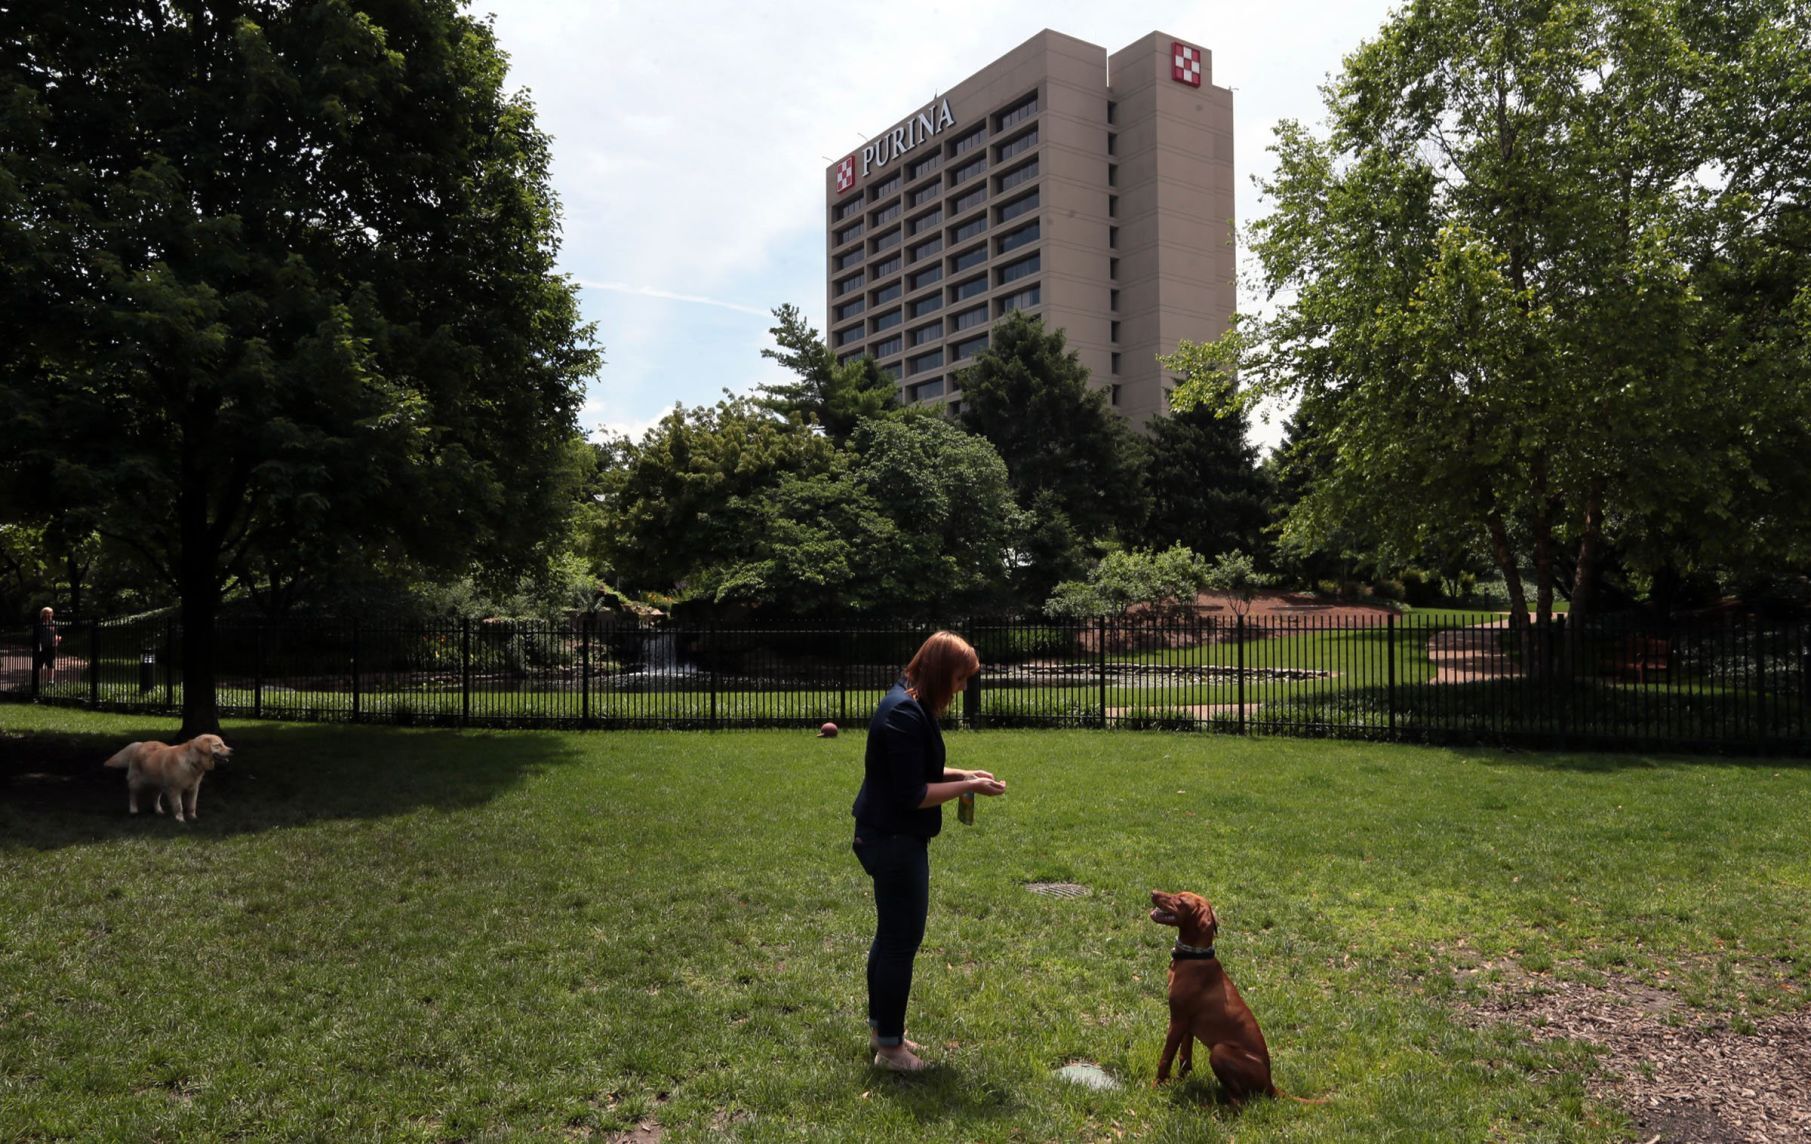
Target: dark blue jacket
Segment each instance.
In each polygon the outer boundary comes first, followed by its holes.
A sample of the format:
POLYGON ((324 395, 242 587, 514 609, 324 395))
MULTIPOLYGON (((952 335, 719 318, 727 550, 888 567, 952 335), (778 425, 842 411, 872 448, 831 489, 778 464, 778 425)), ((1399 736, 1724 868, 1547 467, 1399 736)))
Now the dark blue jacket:
POLYGON ((938 723, 908 692, 903 678, 884 697, 870 723, 866 747, 864 780, 851 811, 859 825, 880 833, 913 835, 929 838, 941 832, 942 806, 919 809, 929 783, 943 781, 945 750, 938 723))

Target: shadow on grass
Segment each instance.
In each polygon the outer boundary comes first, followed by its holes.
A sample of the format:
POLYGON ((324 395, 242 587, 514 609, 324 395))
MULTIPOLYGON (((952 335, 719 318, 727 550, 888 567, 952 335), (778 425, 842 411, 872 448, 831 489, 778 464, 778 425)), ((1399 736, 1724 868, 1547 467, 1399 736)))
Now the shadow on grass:
POLYGON ((950 1121, 969 1121, 1009 1118, 1024 1111, 1024 1102, 1015 1094, 991 1084, 977 1081, 958 1067, 940 1063, 920 1074, 908 1075, 873 1069, 867 1079, 872 1098, 893 1104, 922 1124, 950 1121))
POLYGON ((183 825, 151 811, 154 791, 140 797, 141 814, 129 815, 125 772, 101 765, 128 741, 172 739, 168 722, 123 728, 117 733, 25 731, 0 732, 0 850, 15 848, 46 850, 118 838, 153 837, 181 832, 200 837, 225 837, 334 819, 380 818, 423 808, 451 810, 480 805, 518 786, 544 768, 575 761, 583 755, 570 736, 539 733, 384 729, 338 725, 228 724, 225 735, 236 757, 208 774, 199 793, 198 820, 183 825))

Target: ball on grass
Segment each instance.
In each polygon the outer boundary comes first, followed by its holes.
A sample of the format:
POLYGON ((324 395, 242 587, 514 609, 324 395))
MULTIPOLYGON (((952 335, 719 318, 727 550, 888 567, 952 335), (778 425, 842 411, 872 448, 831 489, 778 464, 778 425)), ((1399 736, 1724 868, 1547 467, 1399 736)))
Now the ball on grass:
POLYGON ((829 738, 835 738, 838 734, 838 728, 836 724, 832 722, 826 722, 819 727, 818 737, 829 738))

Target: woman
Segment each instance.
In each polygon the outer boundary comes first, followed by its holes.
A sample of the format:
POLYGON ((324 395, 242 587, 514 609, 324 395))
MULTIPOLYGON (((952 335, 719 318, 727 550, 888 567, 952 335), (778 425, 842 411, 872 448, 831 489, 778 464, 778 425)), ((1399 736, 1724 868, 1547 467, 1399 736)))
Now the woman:
POLYGON ((57 647, 62 637, 57 633, 53 608, 46 606, 40 609, 33 633, 33 653, 34 669, 40 672, 42 683, 55 683, 57 647))
POLYGON ((923 644, 871 719, 866 748, 864 781, 852 807, 856 821, 854 851, 873 882, 878 923, 867 961, 870 1037, 875 1066, 906 1072, 920 1071, 926 1064, 914 1053, 918 1046, 904 1038, 905 1017, 915 955, 923 937, 928 910, 929 872, 927 842, 941 829, 941 804, 969 793, 993 796, 1005 793, 1005 784, 986 772, 945 768, 945 751, 937 719, 980 667, 975 651, 960 637, 950 632, 937 632, 923 644))

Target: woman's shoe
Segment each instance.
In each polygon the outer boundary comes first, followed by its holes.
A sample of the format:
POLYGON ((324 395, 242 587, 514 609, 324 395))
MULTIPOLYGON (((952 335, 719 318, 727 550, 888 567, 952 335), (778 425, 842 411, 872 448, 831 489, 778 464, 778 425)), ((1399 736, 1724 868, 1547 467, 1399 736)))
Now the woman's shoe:
MULTIPOLYGON (((913 1053, 919 1052, 922 1047, 916 1042, 902 1038, 902 1046, 913 1053)), ((871 1033, 870 1044, 870 1049, 877 1052, 882 1048, 877 1033, 871 1033)))
POLYGON ((874 1066, 886 1070, 907 1073, 914 1073, 922 1071, 928 1067, 927 1063, 903 1046, 896 1046, 894 1052, 878 1051, 874 1058, 874 1066))

